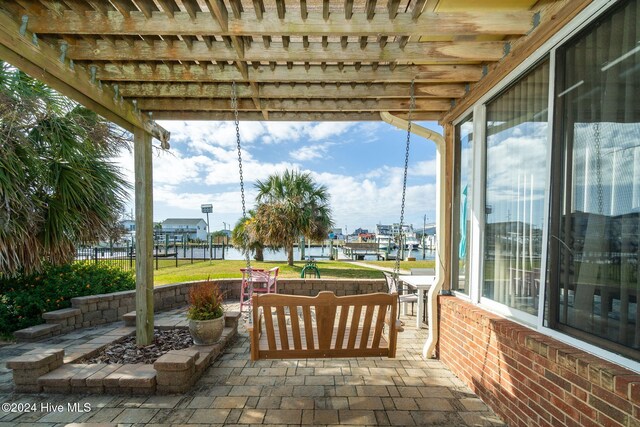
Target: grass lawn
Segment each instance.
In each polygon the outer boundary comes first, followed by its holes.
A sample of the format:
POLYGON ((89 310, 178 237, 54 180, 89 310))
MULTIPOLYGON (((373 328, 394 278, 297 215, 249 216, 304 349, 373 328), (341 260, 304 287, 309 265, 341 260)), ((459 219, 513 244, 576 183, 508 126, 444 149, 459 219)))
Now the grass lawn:
MULTIPOLYGON (((240 268, 245 268, 245 260, 214 260, 210 261, 200 261, 193 264, 183 264, 178 267, 166 267, 154 271, 154 284, 159 285, 206 279, 207 277, 216 278, 241 278, 240 268)), ((318 260, 316 263, 322 278, 383 278, 382 272, 345 262, 323 260, 318 260)), ((280 267, 279 277, 292 278, 300 278, 300 273, 306 262, 302 261, 295 262, 293 267, 288 266, 286 261, 273 261, 261 262, 251 261, 252 268, 270 269, 274 267, 280 267)))

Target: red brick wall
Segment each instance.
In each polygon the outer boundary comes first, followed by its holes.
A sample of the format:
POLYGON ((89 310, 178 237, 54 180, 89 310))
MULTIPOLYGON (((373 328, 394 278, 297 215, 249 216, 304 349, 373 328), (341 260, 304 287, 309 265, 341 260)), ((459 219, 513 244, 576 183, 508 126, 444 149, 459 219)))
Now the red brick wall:
POLYGON ((456 297, 439 296, 440 325, 439 358, 510 426, 630 426, 640 426, 640 375, 541 334, 533 330, 483 310, 456 297))

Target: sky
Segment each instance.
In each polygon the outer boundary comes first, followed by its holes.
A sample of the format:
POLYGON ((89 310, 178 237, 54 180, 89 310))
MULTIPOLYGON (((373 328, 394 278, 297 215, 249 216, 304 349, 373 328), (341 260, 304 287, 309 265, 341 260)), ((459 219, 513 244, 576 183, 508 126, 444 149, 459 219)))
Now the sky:
MULTIPOLYGON (((255 182, 287 169, 310 173, 315 182, 327 187, 335 227, 351 233, 359 227, 375 233, 375 225, 397 223, 400 218, 406 132, 383 122, 239 122, 247 209, 255 205, 255 182)), ((233 122, 210 122, 158 121, 159 125, 171 132, 170 151, 154 150, 153 171, 154 222, 169 218, 207 218, 201 211, 201 204, 213 204, 213 214, 209 215, 211 231, 233 228, 242 215, 235 127, 233 122)), ((435 143, 413 134, 411 140, 404 223, 413 224, 415 229, 421 229, 426 214, 427 224, 435 222, 436 180, 436 152, 435 143)), ((134 183, 133 154, 123 151, 117 161, 130 182, 134 183)), ((442 128, 432 121, 416 123, 442 133, 442 128)), ((131 195, 127 216, 133 212, 133 195, 131 195)))

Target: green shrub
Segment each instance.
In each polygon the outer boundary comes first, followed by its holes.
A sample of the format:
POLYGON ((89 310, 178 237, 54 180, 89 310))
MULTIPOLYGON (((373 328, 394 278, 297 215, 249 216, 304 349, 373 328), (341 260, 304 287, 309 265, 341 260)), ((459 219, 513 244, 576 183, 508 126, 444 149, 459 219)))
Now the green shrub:
POLYGON ((42 273, 27 275, 22 275, 12 278, 0 277, 0 334, 6 336, 17 330, 43 323, 42 316, 44 312, 71 307, 71 298, 81 296, 101 294, 135 289, 135 280, 133 274, 112 266, 87 263, 74 263, 69 265, 59 266, 47 266, 42 273))
POLYGON ((223 296, 217 282, 213 282, 208 278, 205 282, 192 286, 189 290, 189 300, 190 306, 187 313, 187 318, 194 320, 211 320, 219 318, 224 315, 223 296))

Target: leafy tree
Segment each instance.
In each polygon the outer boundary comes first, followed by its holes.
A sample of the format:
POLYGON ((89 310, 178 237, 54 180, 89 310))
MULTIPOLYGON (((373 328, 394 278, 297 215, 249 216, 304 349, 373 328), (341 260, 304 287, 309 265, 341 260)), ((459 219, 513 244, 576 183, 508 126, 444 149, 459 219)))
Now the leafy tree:
POLYGON ((329 203, 329 197, 326 187, 315 183, 310 174, 287 170, 281 175, 277 174, 271 175, 266 181, 257 181, 256 186, 258 193, 256 200, 258 204, 254 220, 249 225, 249 234, 256 236, 266 245, 285 248, 287 252, 288 264, 293 266, 293 246, 301 235, 309 239, 321 239, 325 238, 333 225, 329 203))
POLYGON ((107 236, 109 227, 122 209, 127 196, 126 190, 129 186, 118 169, 110 160, 127 142, 125 134, 91 111, 73 102, 18 70, 0 62, 0 202, 0 274, 11 276, 23 271, 28 272, 40 270, 44 261, 58 266, 73 259, 76 243, 96 241, 107 236))
POLYGON ((108 239, 110 247, 113 248, 114 244, 120 241, 127 232, 121 221, 120 216, 116 216, 112 218, 111 222, 107 224, 106 229, 106 238, 108 239))
POLYGON ((254 259, 257 261, 264 261, 264 246, 257 235, 253 234, 249 234, 249 230, 251 223, 255 221, 255 210, 249 210, 248 212, 249 218, 240 218, 234 227, 231 234, 231 244, 240 250, 245 255, 247 251, 250 253, 254 253, 254 259))

